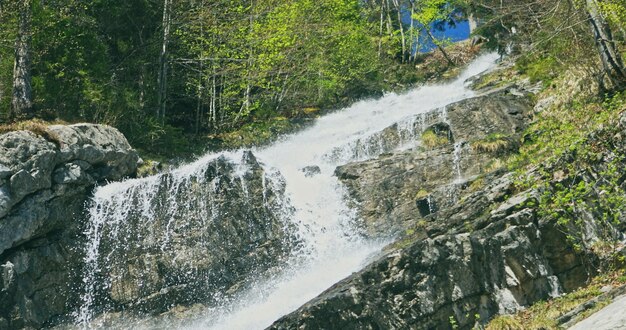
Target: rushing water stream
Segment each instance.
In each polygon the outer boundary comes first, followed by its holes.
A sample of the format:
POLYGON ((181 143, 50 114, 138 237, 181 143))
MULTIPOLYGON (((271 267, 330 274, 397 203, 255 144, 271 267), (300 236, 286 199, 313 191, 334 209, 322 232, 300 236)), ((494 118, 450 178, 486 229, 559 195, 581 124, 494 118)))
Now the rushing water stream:
MULTIPOLYGON (((344 202, 345 194, 339 181, 333 174, 336 167, 347 162, 375 157, 389 149, 375 134, 397 122, 401 142, 393 148, 411 148, 419 143, 413 128, 420 125, 420 114, 472 96, 473 92, 466 88, 465 80, 492 67, 498 56, 489 54, 480 57, 457 79, 447 84, 421 87, 404 94, 389 94, 377 100, 363 101, 319 119, 313 126, 297 134, 288 136, 268 147, 252 151, 263 167, 263 203, 267 203, 268 212, 283 212, 280 216, 299 241, 298 246, 282 264, 277 273, 251 280, 252 286, 227 299, 216 295, 215 303, 194 318, 179 322, 159 325, 164 328, 225 329, 263 329, 282 316, 294 310, 343 278, 360 269, 386 242, 364 239, 356 225, 355 213, 344 202), (320 174, 308 176, 301 170, 308 166, 319 166, 320 174), (282 181, 285 185, 285 193, 270 199, 265 194, 277 195, 282 181)), ((76 314, 76 322, 82 326, 99 327, 90 321, 107 307, 98 307, 98 289, 102 286, 100 273, 105 263, 113 263, 113 255, 123 255, 127 249, 123 246, 137 243, 134 237, 140 236, 155 246, 150 253, 172 254, 175 261, 178 251, 170 251, 171 244, 177 239, 177 225, 180 218, 199 219, 199 225, 208 225, 221 211, 211 205, 220 198, 217 191, 220 181, 202 182, 203 173, 211 169, 209 164, 219 157, 224 157, 237 164, 233 177, 241 186, 245 198, 248 193, 245 173, 249 170, 241 161, 243 151, 208 155, 169 174, 111 184, 100 188, 96 191, 90 214, 83 281, 82 306, 76 314), (132 233, 136 229, 124 225, 129 217, 140 219, 139 223, 162 222, 165 235, 152 237, 150 232, 132 233), (101 243, 103 239, 115 241, 114 247, 102 252, 101 243), (202 191, 201 198, 186 197, 188 193, 202 191), (155 208, 155 200, 158 196, 164 200, 155 208), (168 189, 160 188, 166 182, 168 189)), ((455 155, 462 153, 460 145, 455 148, 455 155)), ((195 238, 202 244, 203 236, 195 238)), ((116 285, 109 283, 104 290, 116 285)), ((208 250, 206 258, 211 258, 208 250)))

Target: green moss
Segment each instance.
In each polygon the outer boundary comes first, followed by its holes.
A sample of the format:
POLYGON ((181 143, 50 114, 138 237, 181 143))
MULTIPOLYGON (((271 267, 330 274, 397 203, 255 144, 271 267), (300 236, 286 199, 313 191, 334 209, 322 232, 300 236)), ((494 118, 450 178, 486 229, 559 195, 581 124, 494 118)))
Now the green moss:
POLYGON ((157 174, 156 167, 157 161, 153 159, 143 159, 143 164, 137 168, 137 176, 140 177, 144 177, 157 174))
POLYGON ((486 330, 525 330, 524 326, 519 320, 512 316, 508 315, 503 315, 495 318, 490 322, 486 328, 486 330))
POLYGON ((535 82, 542 81, 544 86, 548 86, 561 70, 558 62, 554 56, 547 56, 547 57, 532 61, 533 60, 526 61, 523 59, 517 63, 517 69, 522 73, 526 74, 530 78, 531 82, 535 82))
POLYGON ((482 75, 472 84, 471 88, 475 90, 481 90, 504 87, 510 85, 518 78, 516 75, 516 71, 511 68, 499 70, 482 75))
POLYGON ((448 144, 450 142, 447 136, 442 135, 438 134, 434 131, 429 129, 422 133, 421 138, 422 146, 427 149, 434 149, 441 146, 448 144))
MULTIPOLYGON (((233 149, 235 148, 257 146, 266 144, 274 140, 279 136, 297 129, 300 126, 295 122, 291 121, 284 117, 274 117, 272 120, 263 122, 256 122, 245 125, 238 130, 221 134, 215 137, 220 140, 221 148, 233 149)), ((310 110, 312 114, 320 109, 310 108, 308 109, 315 109, 315 111, 310 110)))
POLYGON ((511 138, 505 134, 499 133, 493 133, 488 135, 484 138, 479 140, 472 141, 470 144, 473 150, 479 152, 484 152, 494 154, 502 153, 509 150, 513 148, 514 144, 511 138))
POLYGON ((471 183, 467 189, 468 192, 471 193, 476 192, 483 188, 485 185, 484 178, 482 177, 480 177, 471 182, 471 183))
POLYGON ((430 194, 429 192, 423 189, 421 189, 416 193, 415 198, 417 200, 422 199, 426 197, 430 194))
POLYGON ((42 137, 48 141, 60 146, 61 142, 60 137, 53 132, 48 130, 48 125, 59 124, 64 124, 64 122, 48 122, 38 119, 33 119, 29 120, 20 121, 9 124, 0 125, 0 134, 2 134, 13 131, 17 131, 22 130, 29 131, 37 135, 42 137))

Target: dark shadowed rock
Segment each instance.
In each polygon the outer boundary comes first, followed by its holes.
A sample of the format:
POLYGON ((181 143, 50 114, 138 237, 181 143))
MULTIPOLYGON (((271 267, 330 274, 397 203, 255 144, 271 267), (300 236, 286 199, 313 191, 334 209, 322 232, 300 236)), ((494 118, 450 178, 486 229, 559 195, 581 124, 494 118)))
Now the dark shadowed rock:
POLYGON ((312 177, 316 175, 321 173, 321 170, 319 166, 313 165, 311 166, 307 166, 301 169, 302 172, 306 174, 304 175, 307 177, 312 177))
POLYGON ((452 208, 441 210, 429 222, 415 226, 411 234, 389 247, 384 255, 361 271, 340 282, 296 311, 275 322, 269 329, 450 329, 452 320, 460 329, 471 329, 476 322, 484 322, 494 315, 514 312, 536 301, 558 296, 561 292, 572 289, 584 281, 587 276, 582 258, 570 248, 565 234, 555 228, 555 223, 539 220, 534 211, 522 202, 528 198, 527 192, 510 199, 521 203, 492 215, 488 211, 491 203, 485 195, 509 179, 496 180, 482 191, 474 193, 452 208))

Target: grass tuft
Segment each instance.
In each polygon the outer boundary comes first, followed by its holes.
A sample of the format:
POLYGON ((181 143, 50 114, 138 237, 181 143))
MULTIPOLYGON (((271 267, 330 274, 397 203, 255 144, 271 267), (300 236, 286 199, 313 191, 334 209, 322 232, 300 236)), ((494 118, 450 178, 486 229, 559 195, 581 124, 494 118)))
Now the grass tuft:
POLYGON ((55 133, 48 130, 48 126, 52 124, 39 119, 33 119, 31 120, 21 121, 13 123, 8 124, 0 125, 0 134, 4 134, 9 132, 18 131, 29 131, 37 135, 42 137, 48 141, 53 143, 59 147, 61 146, 61 140, 59 136, 55 133))
POLYGON ((422 133, 421 138, 422 146, 428 149, 433 149, 450 143, 448 137, 441 134, 437 134, 434 130, 429 129, 422 133))

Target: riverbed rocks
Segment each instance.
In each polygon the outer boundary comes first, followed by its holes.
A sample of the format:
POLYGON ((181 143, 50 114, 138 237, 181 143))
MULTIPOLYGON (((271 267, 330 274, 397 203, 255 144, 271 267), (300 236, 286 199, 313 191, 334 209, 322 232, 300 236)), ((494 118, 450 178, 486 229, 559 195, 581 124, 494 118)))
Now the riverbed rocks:
MULTIPOLYGON (((336 173, 346 184, 366 220, 363 224, 367 234, 376 237, 389 235, 386 229, 388 224, 396 230, 395 242, 389 245, 381 256, 360 271, 346 278, 300 308, 275 322, 269 329, 470 329, 482 326, 495 315, 513 313, 535 302, 552 298, 581 286, 596 272, 600 251, 593 248, 607 231, 620 241, 624 241, 624 220, 602 221, 612 209, 597 202, 604 190, 576 200, 575 219, 584 225, 580 245, 575 249, 564 223, 540 210, 539 204, 546 190, 581 183, 611 182, 618 201, 625 194, 623 175, 615 173, 613 169, 625 167, 623 152, 626 141, 626 114, 617 127, 606 127, 589 136, 586 143, 594 148, 594 156, 585 160, 585 167, 574 174, 559 169, 581 157, 574 148, 551 167, 543 170, 548 173, 546 185, 523 190, 515 181, 521 176, 501 169, 487 171, 479 170, 483 155, 496 147, 483 145, 461 155, 459 168, 462 180, 454 180, 454 172, 444 154, 452 152, 448 143, 429 150, 418 149, 391 153, 370 161, 354 163, 338 168, 336 173), (431 172, 437 167, 434 163, 446 168, 443 174, 431 172), (370 198, 374 195, 386 202, 382 204, 370 198), (383 198, 388 195, 397 197, 398 201, 383 198), (431 188, 423 188, 425 184, 436 184, 431 188)), ((514 110, 504 108, 503 115, 522 114, 533 107, 514 110)), ((540 176, 538 169, 531 169, 523 176, 529 178, 540 176)))
POLYGON ((85 202, 95 184, 110 180, 118 180, 134 174, 139 158, 122 134, 114 128, 102 125, 78 124, 69 126, 58 125, 47 127, 44 132, 17 131, 0 135, 0 329, 39 328, 54 318, 66 313, 72 284, 75 280, 73 271, 81 264, 76 251, 80 244, 77 238, 85 202))

